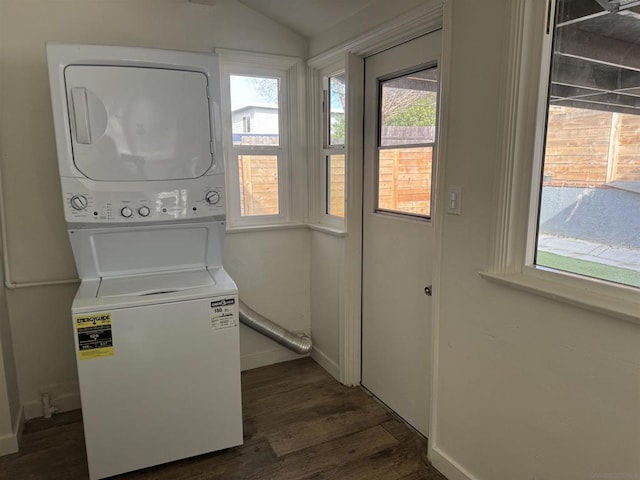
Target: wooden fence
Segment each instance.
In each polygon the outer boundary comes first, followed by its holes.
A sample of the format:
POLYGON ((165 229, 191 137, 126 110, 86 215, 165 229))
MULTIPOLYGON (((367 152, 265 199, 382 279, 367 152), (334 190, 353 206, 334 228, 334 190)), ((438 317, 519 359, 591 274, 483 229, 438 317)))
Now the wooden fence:
POLYGON ((278 180, 278 163, 276 155, 240 155, 238 159, 239 174, 240 180, 241 215, 245 216, 262 215, 274 215, 279 213, 278 180))
POLYGON ((544 186, 601 187, 608 183, 617 182, 640 182, 640 116, 565 107, 552 106, 549 110, 549 121, 545 154, 544 186))
MULTIPOLYGON (((549 123, 545 155, 544 186, 602 187, 615 182, 640 182, 640 116, 553 106, 549 110, 549 123)), ((422 215, 430 215, 430 200, 432 147, 403 148, 399 147, 380 150, 378 202, 380 208, 422 215)), ((277 157, 268 155, 241 155, 239 159, 241 206, 242 215, 266 215, 279 213, 277 157)), ((334 155, 329 167, 329 213, 344 217, 345 181, 344 155, 334 155)), ((269 144, 274 140, 256 136, 241 139, 243 144, 269 144)), ((388 131, 387 135, 395 140, 398 135, 406 135, 401 143, 412 143, 406 137, 407 133, 388 131)), ((424 132, 420 131, 415 134, 424 138, 424 132)))
POLYGON ((413 147, 411 148, 401 148, 385 149, 380 151, 379 162, 378 207, 382 209, 404 212, 419 215, 430 215, 432 147, 413 147))
POLYGON ((345 154, 332 154, 329 163, 329 182, 327 195, 328 209, 329 214, 343 218, 345 209, 345 154))
MULTIPOLYGON (((402 148, 384 149, 380 151, 379 169, 378 206, 383 209, 404 212, 419 215, 430 215, 432 147, 402 148)), ((241 155, 238 160, 240 180, 241 212, 242 216, 279 214, 277 156, 253 155, 241 155)), ((345 198, 345 172, 344 155, 333 155, 329 167, 329 213, 344 218, 345 198)))

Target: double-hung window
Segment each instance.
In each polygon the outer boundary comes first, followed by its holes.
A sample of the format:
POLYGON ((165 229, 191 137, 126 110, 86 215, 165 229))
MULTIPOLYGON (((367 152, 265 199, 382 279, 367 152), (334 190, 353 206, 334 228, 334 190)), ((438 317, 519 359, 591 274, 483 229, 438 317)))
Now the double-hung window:
POLYGON ((636 2, 559 0, 556 4, 548 92, 546 102, 546 129, 542 156, 540 191, 534 259, 536 265, 634 287, 640 287, 640 71, 640 10, 636 2))
POLYGON ((291 174, 291 142, 299 128, 291 119, 295 104, 295 93, 291 92, 292 83, 296 83, 297 59, 286 57, 219 50, 221 66, 222 104, 223 115, 228 197, 228 220, 230 227, 262 226, 288 223, 292 221, 291 174))
POLYGON ((344 72, 337 72, 323 77, 323 120, 322 124, 323 142, 321 183, 322 187, 322 199, 321 204, 323 220, 327 223, 336 226, 340 226, 344 223, 345 211, 345 186, 346 156, 345 147, 346 125, 345 109, 346 103, 346 76, 344 72))
POLYGON ((547 3, 534 0, 515 0, 511 5, 511 30, 506 44, 508 64, 502 125, 502 163, 498 165, 497 216, 493 267, 484 276, 532 290, 554 298, 640 322, 640 72, 640 3, 627 0, 553 0, 547 3), (533 186, 528 196, 527 185, 533 186))
POLYGON ((314 228, 338 235, 344 235, 346 227, 346 201, 348 161, 347 154, 347 79, 343 55, 338 58, 325 59, 321 64, 308 65, 308 81, 309 93, 308 102, 309 134, 308 155, 314 160, 309 163, 309 209, 308 224, 314 228))

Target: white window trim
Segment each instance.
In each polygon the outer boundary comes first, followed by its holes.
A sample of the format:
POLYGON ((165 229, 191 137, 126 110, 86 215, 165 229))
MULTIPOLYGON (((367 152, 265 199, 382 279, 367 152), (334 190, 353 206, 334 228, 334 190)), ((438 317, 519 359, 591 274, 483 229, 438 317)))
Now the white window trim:
POLYGON ((539 181, 542 167, 543 129, 545 118, 548 76, 550 64, 551 34, 546 35, 547 3, 536 0, 513 0, 509 5, 511 22, 505 43, 508 49, 503 75, 505 96, 499 126, 500 135, 499 142, 500 149, 497 170, 494 226, 492 243, 494 247, 490 269, 479 274, 484 278, 573 305, 636 323, 640 323, 640 293, 638 289, 538 266, 532 263, 537 221, 539 181))
MULTIPOLYGON (((309 144, 308 149, 308 156, 310 160, 309 176, 308 181, 309 187, 309 226, 316 230, 339 235, 346 233, 346 207, 348 191, 346 187, 347 183, 348 168, 345 163, 345 218, 330 215, 326 213, 327 186, 326 181, 327 176, 325 156, 332 153, 344 153, 346 160, 347 150, 347 141, 345 137, 345 145, 339 148, 325 148, 323 136, 325 126, 322 107, 323 103, 323 94, 325 79, 337 73, 345 72, 345 58, 343 54, 338 58, 334 58, 308 69, 309 112, 308 131, 309 144)), ((348 109, 345 105, 345 125, 348 125, 348 109)))
POLYGON ((221 103, 223 123, 222 133, 225 155, 227 191, 227 229, 231 230, 273 225, 286 225, 299 223, 303 220, 306 209, 306 199, 303 193, 305 181, 305 163, 303 159, 303 150, 306 140, 304 94, 304 64, 299 58, 248 52, 225 49, 216 49, 220 62, 222 99, 221 103), (250 147, 234 146, 231 141, 232 132, 230 96, 230 75, 251 75, 280 78, 279 113, 279 125, 280 147, 250 147), (235 155, 246 150, 261 154, 267 154, 271 151, 278 154, 278 185, 279 215, 240 216, 240 198, 239 173, 235 155))

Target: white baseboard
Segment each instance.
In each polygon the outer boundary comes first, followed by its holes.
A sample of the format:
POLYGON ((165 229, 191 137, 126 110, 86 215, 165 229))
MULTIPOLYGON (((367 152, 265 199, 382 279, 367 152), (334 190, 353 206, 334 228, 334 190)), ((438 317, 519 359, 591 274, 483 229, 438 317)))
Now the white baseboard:
MULTIPOLYGON (((51 398, 51 402, 58 412, 64 412, 79 409, 81 408, 80 394, 76 391, 70 391, 56 395, 51 398)), ((42 404, 40 399, 31 401, 24 404, 25 418, 28 420, 34 418, 42 417, 43 413, 42 404)))
POLYGON ((286 361, 302 358, 309 355, 300 355, 283 348, 274 349, 241 356, 241 370, 244 371, 286 361))
POLYGON ((432 446, 430 446, 428 455, 429 459, 435 468, 445 476, 449 480, 478 480, 478 478, 473 475, 455 461, 448 455, 440 450, 436 444, 432 446))
POLYGON ((16 434, 11 434, 0 437, 0 456, 12 454, 18 452, 19 443, 16 434))
POLYGON ((13 426, 13 433, 2 437, 0 437, 0 456, 11 454, 18 452, 25 419, 24 408, 20 407, 19 411, 13 426))
POLYGON ((318 349, 314 346, 311 351, 310 355, 312 359, 322 367, 337 380, 340 381, 340 372, 339 365, 328 356, 322 351, 318 349))

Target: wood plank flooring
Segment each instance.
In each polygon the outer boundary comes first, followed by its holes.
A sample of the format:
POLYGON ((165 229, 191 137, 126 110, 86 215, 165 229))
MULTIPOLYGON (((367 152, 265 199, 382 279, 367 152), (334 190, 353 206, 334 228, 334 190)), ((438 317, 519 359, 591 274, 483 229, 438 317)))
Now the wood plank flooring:
MULTIPOLYGON (((447 480, 426 461, 426 441, 359 388, 347 388, 337 382, 309 358, 242 372, 244 432, 244 445, 234 448, 113 477, 119 480, 296 480, 300 479, 319 480, 447 480)), ((80 410, 56 415, 51 419, 34 419, 26 423, 20 453, 0 457, 0 480, 80 480, 88 479, 81 414, 80 410)))

